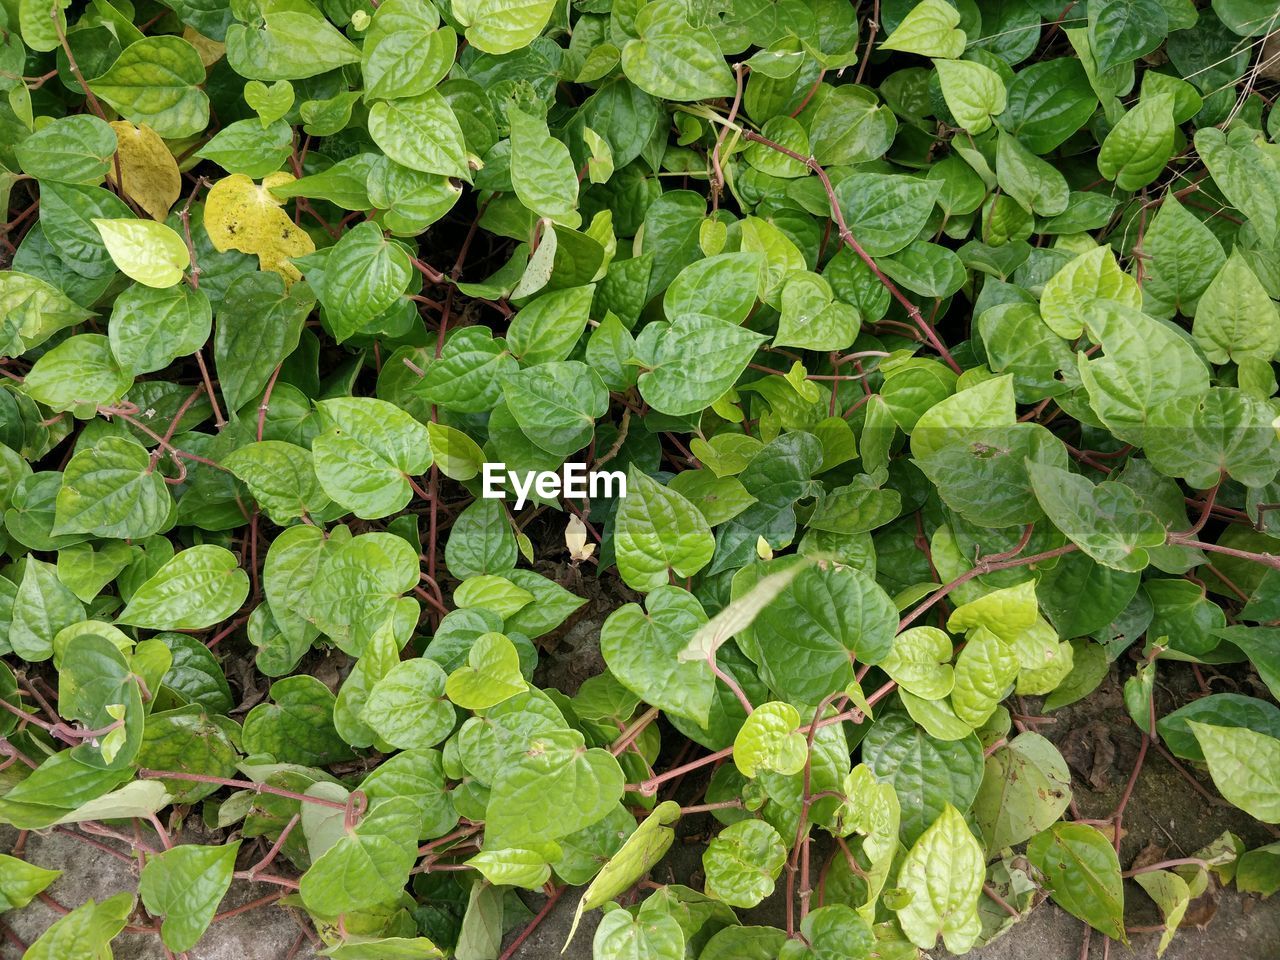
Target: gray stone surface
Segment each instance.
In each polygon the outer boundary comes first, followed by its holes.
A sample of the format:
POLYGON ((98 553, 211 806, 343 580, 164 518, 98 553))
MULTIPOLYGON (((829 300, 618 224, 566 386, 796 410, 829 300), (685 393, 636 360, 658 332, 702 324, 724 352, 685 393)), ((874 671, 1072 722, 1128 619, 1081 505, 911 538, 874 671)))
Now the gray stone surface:
MULTIPOLYGON (((27 834, 23 858, 41 867, 65 871, 45 892, 66 907, 75 908, 90 898, 100 900, 122 891, 137 892, 138 866, 110 855, 61 831, 27 834)), ((309 946, 302 928, 309 921, 293 911, 272 903, 216 922, 187 956, 191 960, 311 960, 317 956, 309 946), (296 953, 290 953, 302 938, 296 953)), ((60 914, 38 899, 24 909, 7 913, 1 918, 20 939, 30 945, 60 914)), ((165 960, 166 955, 157 935, 124 933, 112 943, 116 960, 165 960)), ((235 881, 218 911, 225 912, 276 892, 279 887, 235 881)), ((0 827, 0 851, 12 851, 18 834, 8 827, 0 827)), ((14 943, 0 939, 0 959, 17 960, 22 955, 14 943)), ((106 843, 124 851, 124 844, 106 843)), ((135 918, 134 923, 146 923, 144 918, 135 918)), ((155 843, 154 834, 144 842, 155 843)))

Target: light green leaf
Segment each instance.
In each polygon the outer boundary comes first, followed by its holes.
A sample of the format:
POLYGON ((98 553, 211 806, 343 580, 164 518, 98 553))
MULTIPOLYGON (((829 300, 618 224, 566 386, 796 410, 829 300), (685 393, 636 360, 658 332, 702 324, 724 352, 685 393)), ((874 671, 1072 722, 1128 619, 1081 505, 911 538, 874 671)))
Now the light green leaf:
POLYGON ((1192 331, 1195 339, 1211 362, 1221 364, 1231 361, 1238 363, 1244 358, 1253 357, 1268 361, 1280 348, 1280 313, 1237 246, 1231 253, 1208 284, 1198 302, 1192 331))
POLYGON ((892 650, 878 665, 903 688, 926 700, 939 700, 951 693, 955 680, 954 672, 950 662, 953 651, 951 639, 942 631, 933 627, 913 627, 894 637, 892 650))
POLYGON ((938 58, 958 58, 964 51, 967 41, 965 30, 957 29, 962 19, 957 9, 943 0, 923 0, 908 12, 891 34, 880 42, 880 49, 900 51, 938 58))
POLYGON ((1138 310, 1142 304, 1142 292, 1135 280, 1121 270, 1110 247, 1101 245, 1077 256, 1054 274, 1044 286, 1040 306, 1042 319, 1058 336, 1068 339, 1078 338, 1084 329, 1084 308, 1096 300, 1112 300, 1138 310))
POLYGON ((454 14, 467 29, 466 36, 469 43, 484 52, 497 55, 510 53, 528 46, 545 28, 555 7, 555 0, 465 0, 454 5, 454 14))
POLYGON ((732 824, 713 837, 702 856, 703 870, 706 876, 705 887, 708 894, 732 906, 744 908, 754 907, 773 892, 774 883, 786 860, 786 849, 782 839, 774 828, 762 820, 749 819, 732 824))
POLYGON ((148 629, 165 630, 191 630, 204 628, 228 619, 240 608, 249 593, 249 577, 239 566, 236 556, 225 548, 205 543, 180 551, 137 589, 119 617, 119 622, 148 629))
POLYGON ((786 776, 797 773, 804 767, 808 754, 806 737, 797 731, 800 725, 800 713, 790 704, 776 701, 760 705, 750 714, 735 738, 733 746, 734 763, 745 777, 755 777, 760 771, 772 771, 786 776))
POLYGON ((970 61, 939 59, 934 62, 943 96, 948 108, 962 127, 971 134, 977 135, 990 128, 993 116, 1003 113, 1006 105, 1006 90, 1004 82, 996 72, 981 63, 970 61))
POLYGON ((1200 745, 1215 784, 1226 799, 1258 819, 1268 823, 1280 823, 1280 739, 1242 727, 1225 727, 1188 720, 1187 725, 1200 745))
POLYGON ((452 702, 465 709, 480 710, 489 708, 526 690, 528 686, 521 675, 519 655, 512 641, 504 634, 491 632, 480 635, 471 648, 466 665, 459 667, 449 675, 445 689, 448 697, 452 702))
POLYGON ((508 105, 507 114, 511 132, 511 181, 517 196, 524 205, 537 216, 550 218, 569 227, 577 227, 582 221, 577 211, 578 183, 575 167, 567 146, 550 135, 545 118, 525 112, 514 105, 508 105))
POLYGON ((425 658, 414 658, 396 664, 372 685, 360 717, 386 743, 404 750, 426 749, 440 743, 453 729, 456 723, 456 712, 445 698, 445 672, 435 661, 425 658))
POLYGON ((434 89, 414 97, 376 102, 370 110, 368 124, 370 136, 390 159, 401 165, 420 172, 460 178, 468 182, 471 178, 464 137, 457 118, 446 100, 434 89))
POLYGON ((528 749, 511 757, 500 767, 492 784, 486 815, 486 845, 498 849, 564 837, 602 819, 622 796, 625 777, 615 758, 606 750, 585 747, 582 735, 575 731, 564 729, 535 733, 528 738, 528 749))
POLYGON ((903 860, 898 877, 898 884, 912 895, 907 905, 896 909, 902 930, 916 946, 930 951, 941 934, 949 952, 966 953, 976 940, 981 928, 977 908, 985 876, 985 854, 961 814, 948 803, 940 815, 917 840, 903 860))

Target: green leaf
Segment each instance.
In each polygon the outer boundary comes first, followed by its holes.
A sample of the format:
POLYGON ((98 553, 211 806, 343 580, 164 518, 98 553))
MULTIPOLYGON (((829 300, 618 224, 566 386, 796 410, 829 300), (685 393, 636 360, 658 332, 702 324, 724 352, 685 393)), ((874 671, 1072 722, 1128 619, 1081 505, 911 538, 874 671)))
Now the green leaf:
POLYGON ((808 755, 808 750, 805 736, 797 731, 800 725, 800 714, 791 704, 776 701, 760 705, 748 717, 734 741, 733 754, 735 765, 744 776, 752 778, 762 771, 770 771, 785 775, 797 774, 805 765, 808 755))
POLYGON ((1026 212, 1042 216, 1054 216, 1066 210, 1071 199, 1066 179, 1054 166, 1038 157, 1023 145, 1021 141, 1001 131, 998 138, 997 153, 997 179, 999 186, 1018 202, 1026 212))
POLYGON ((243 727, 243 747, 247 754, 268 754, 283 762, 311 765, 327 764, 350 758, 350 752, 333 727, 334 696, 325 685, 313 676, 299 673, 271 684, 270 695, 274 702, 257 704, 246 716, 243 727))
POLYGON ((434 660, 416 657, 396 664, 371 686, 360 717, 384 742, 401 749, 410 750, 430 748, 440 742, 454 729, 457 714, 445 698, 445 672, 434 660))
POLYGON ((597 928, 592 945, 593 956, 599 960, 680 960, 685 957, 685 935, 680 925, 674 917, 663 915, 636 917, 621 908, 606 914, 597 928))
MULTIPOLYGON (((389 0, 377 7, 365 35, 362 50, 362 73, 365 81, 365 100, 414 97, 433 89, 444 78, 453 62, 457 44, 456 35, 451 27, 439 28, 439 16, 435 8, 422 0, 389 0)), ((462 17, 467 7, 460 5, 454 12, 456 16, 462 17)), ((481 49, 473 38, 471 43, 481 49)))
POLYGON ((17 858, 6 855, 0 855, 0 913, 23 908, 50 884, 62 874, 62 870, 47 870, 17 858))
POLYGON ((1134 879, 1159 906, 1166 925, 1157 948, 1157 957, 1162 956, 1172 939, 1183 918, 1192 898, 1191 891, 1186 880, 1174 872, 1161 870, 1140 873, 1134 879))
POLYGON ((368 122, 369 133, 375 143, 390 159, 403 166, 424 173, 456 177, 470 182, 470 174, 464 137, 457 118, 446 100, 434 89, 417 96, 375 103, 370 110, 368 122))
POLYGON ((220 546, 205 544, 180 551, 137 589, 119 617, 120 622, 147 629, 166 630, 193 630, 210 626, 231 617, 242 605, 249 592, 249 579, 234 554, 220 546))
POLYGON ((654 0, 641 6, 635 17, 634 30, 637 39, 629 39, 621 50, 622 69, 627 78, 641 90, 655 97, 677 101, 694 101, 734 95, 735 82, 711 29, 704 26, 693 26, 685 17, 684 8, 667 0, 654 0))
POLYGON ((90 899, 50 925, 23 955, 24 960, 96 960, 108 952, 110 942, 125 926, 135 907, 135 896, 131 893, 121 892, 100 902, 90 899))
POLYGON ((889 652, 897 622, 896 610, 889 596, 865 574, 848 566, 818 566, 803 571, 758 616, 751 632, 760 652, 761 676, 782 694, 799 702, 816 703, 833 690, 846 686, 853 677, 853 662, 879 664, 889 652))
POLYGON ((950 694, 956 680, 951 662, 953 651, 951 639, 942 631, 933 627, 913 627, 894 637, 892 649, 879 665, 901 688, 927 700, 939 700, 950 694))
POLYGON ((1098 246, 1075 257, 1054 274, 1045 285, 1040 304, 1041 315, 1046 325, 1059 336, 1069 340, 1079 337, 1084 329, 1084 308, 1096 300, 1114 301, 1138 309, 1142 304, 1142 292, 1135 280, 1120 270, 1113 251, 1107 246, 1098 246))
POLYGON ((1273 425, 1274 415, 1269 406, 1236 389, 1214 387, 1203 397, 1180 397, 1156 409, 1144 434, 1148 459, 1161 473, 1185 479, 1191 486, 1202 489, 1214 486, 1224 473, 1249 487, 1264 487, 1275 477, 1280 449, 1280 440, 1273 425))
POLYGON ((500 55, 510 53, 527 46, 542 32, 551 16, 555 6, 553 0, 466 0, 455 7, 454 14, 467 28, 466 36, 469 43, 485 53, 500 55))
POLYGON ((1083 354, 1077 354, 1079 372, 1094 413, 1120 438, 1130 442, 1142 443, 1146 421, 1157 407, 1181 397, 1199 397, 1208 392, 1208 370, 1184 335, 1136 311, 1113 302, 1102 302, 1085 310, 1086 323, 1093 338, 1103 345, 1104 356, 1086 361, 1083 354))
POLYGON ((940 58, 958 58, 964 50, 967 42, 965 31, 958 28, 962 18, 956 8, 942 0, 922 0, 905 15, 894 30, 880 44, 880 50, 893 50, 940 58))
POLYGON ((306 909, 323 916, 332 916, 395 902, 401 896, 416 855, 418 829, 421 819, 418 807, 408 797, 396 797, 373 803, 358 824, 344 830, 338 841, 316 860, 301 878, 299 892, 306 909))
POLYGON ((167 486, 145 449, 133 440, 105 436, 97 444, 78 453, 68 462, 57 497, 54 530, 56 534, 83 533, 122 539, 143 539, 168 527, 173 503, 167 486))
POLYGON ((226 29, 227 62, 242 77, 265 81, 302 79, 318 75, 360 60, 359 50, 348 40, 307 0, 268 0, 260 5, 245 9, 252 24, 232 23, 226 29))
POLYGON ((1068 807, 1072 798, 1070 773, 1056 746, 1037 733, 1029 731, 1018 735, 987 757, 982 785, 974 803, 974 816, 983 836, 987 850, 992 852, 1017 845, 1051 827, 1068 807))
POLYGON ((1194 140, 1195 149, 1209 170, 1215 182, 1232 205, 1245 214, 1267 246, 1274 246, 1280 234, 1280 164, 1256 143, 1248 130, 1240 129, 1229 135, 1213 127, 1197 129, 1194 140))
POLYGON ((41 356, 27 375, 22 388, 27 395, 57 412, 72 411, 78 414, 90 413, 99 405, 109 405, 122 397, 132 384, 133 379, 117 362, 111 351, 108 337, 96 334, 79 334, 68 338, 41 356))
POLYGON ((659 584, 646 598, 644 611, 638 603, 626 604, 610 614, 600 631, 600 651, 611 673, 623 684, 646 702, 658 707, 667 713, 685 717, 702 726, 707 725, 715 686, 715 679, 705 659, 677 662, 676 658, 691 636, 708 621, 697 599, 679 587, 659 584))
POLYGON ((546 362, 567 360, 587 326, 595 285, 588 285, 559 290, 541 295, 523 306, 512 321, 507 337, 512 353, 528 366, 546 362))
POLYGON ((774 883, 786 860, 786 849, 782 839, 773 827, 761 820, 750 819, 737 822, 725 828, 710 841, 702 857, 707 894, 732 906, 747 908, 754 907, 774 891, 774 883))
POLYGON ((575 167, 567 146, 551 136, 544 118, 524 112, 512 104, 506 109, 511 133, 511 181, 516 194, 522 203, 537 216, 550 218, 571 227, 579 226, 581 218, 577 211, 578 183, 575 167))
POLYGON ((491 883, 497 886, 518 886, 526 889, 537 890, 550 879, 551 867, 538 851, 516 848, 498 851, 483 851, 466 861, 466 865, 476 870, 491 883))
POLYGON ((903 843, 914 843, 929 825, 940 816, 947 804, 966 811, 978 792, 983 776, 983 749, 976 736, 971 735, 958 741, 941 741, 929 737, 901 710, 880 715, 863 740, 863 759, 876 779, 893 786, 901 805, 901 830, 903 843))
MULTIPOLYGON (((1209 228, 1180 203, 1175 194, 1170 191, 1163 199, 1144 237, 1143 250, 1147 255, 1144 271, 1143 310, 1153 316, 1164 316, 1176 311, 1185 315, 1196 314, 1198 300, 1222 269, 1225 259, 1221 243, 1209 228)), ((1230 313, 1223 310, 1221 318, 1203 329, 1197 340, 1207 353, 1231 347, 1235 331, 1230 313), (1216 336, 1219 328, 1229 337, 1225 343, 1204 342, 1216 336)), ((1238 295, 1236 285, 1224 285, 1218 309, 1233 307, 1244 298, 1238 295)), ((1237 266, 1234 271, 1243 281, 1243 275, 1237 266)))
POLYGON ((985 723, 1005 696, 1019 669, 1018 659, 1012 647, 994 633, 980 626, 969 634, 968 641, 957 659, 954 686, 951 698, 953 708, 957 716, 975 729, 985 723))
POLYGON ((530 735, 529 749, 511 758, 499 769, 493 782, 486 814, 486 845, 498 849, 565 837, 602 819, 622 796, 625 778, 617 760, 606 750, 585 747, 582 735, 571 730, 553 730, 530 735))
POLYGON ((1060 823, 1034 837, 1027 848, 1027 855, 1032 864, 1045 876, 1051 897, 1057 905, 1105 935, 1127 943, 1123 917, 1124 896, 1119 861, 1111 841, 1093 826, 1075 823, 1060 823))
MULTIPOLYGON (((1171 94, 1159 94, 1143 100, 1119 120, 1107 135, 1098 157, 1098 170, 1106 179, 1114 181, 1119 189, 1134 191, 1146 186, 1157 178, 1173 154, 1175 127, 1173 113, 1173 99, 1171 94)), ((1143 1, 1161 10, 1160 4, 1151 0, 1143 1)))
POLYGON ((29 349, 38 346, 59 330, 79 322, 90 314, 46 281, 14 270, 0 272, 0 307, 4 318, 0 323, 0 352, 7 356, 17 356, 29 349))
POLYGON ((246 484, 254 498, 276 525, 286 525, 290 520, 305 516, 328 505, 329 499, 321 489, 313 465, 311 453, 306 448, 282 441, 268 440, 243 445, 223 460, 223 464, 246 484))
POLYGON ((683 416, 701 411, 727 392, 745 369, 758 346, 767 337, 716 317, 697 313, 681 314, 664 333, 648 367, 640 376, 638 384, 641 395, 655 410, 674 416, 683 416), (693 365, 686 362, 690 356, 699 356, 699 364, 693 365))
POLYGON ((156 288, 139 283, 124 290, 113 305, 109 329, 111 350, 121 366, 135 376, 164 369, 178 357, 195 353, 209 338, 212 326, 212 311, 207 295, 182 283, 163 288, 156 288))
POLYGON ((502 381, 503 395, 519 428, 532 443, 553 456, 564 458, 586 446, 594 432, 595 420, 604 414, 608 405, 608 393, 596 373, 580 361, 558 361, 540 364, 511 374, 502 381))
POLYGON ((669 569, 681 577, 692 577, 710 561, 715 545, 709 526, 700 512, 684 497, 633 467, 628 472, 628 495, 619 506, 614 533, 619 571, 626 583, 635 590, 650 591, 667 583, 669 569))
POLYGON ((348 397, 321 401, 317 405, 325 430, 311 442, 316 474, 327 496, 362 518, 375 519, 399 512, 413 496, 409 477, 425 474, 432 460, 429 436, 425 427, 398 407, 384 400, 348 397))
MULTIPOLYGON (((836 197, 850 229, 868 255, 875 257, 893 254, 904 248, 919 235, 941 192, 942 186, 940 182, 893 174, 857 173, 844 178, 836 187, 836 197)), ((954 13, 954 9, 941 0, 924 0, 921 6, 939 5, 954 13)))
POLYGON ((162 917, 161 936, 167 948, 180 952, 193 948, 207 929, 231 883, 240 841, 220 846, 204 846, 184 844, 148 858, 140 877, 139 894, 148 912, 154 916, 162 917))
POLYGON ((1006 106, 1006 90, 1004 82, 995 71, 978 62, 940 59, 934 63, 940 83, 943 96, 948 108, 962 127, 974 136, 992 127, 992 117, 1003 112, 1006 106))
POLYGON ((231 173, 237 173, 253 178, 261 178, 278 171, 290 155, 293 145, 292 127, 279 119, 265 125, 251 119, 233 122, 224 127, 195 154, 212 161, 231 173))
POLYGON ((84 608, 77 598, 59 581, 55 566, 33 557, 27 557, 24 561, 21 577, 12 601, 11 616, 7 639, 14 653, 25 661, 36 662, 48 659, 53 654, 53 640, 61 630, 84 619, 84 608))
POLYGON ((601 906, 619 896, 641 879, 660 861, 674 841, 676 824, 680 816, 680 806, 673 801, 664 801, 656 806, 653 810, 626 839, 599 872, 584 893, 575 916, 575 927, 583 911, 601 906))
POLYGON ((398 243, 385 239, 375 223, 365 222, 345 233, 329 252, 320 279, 312 285, 324 308, 337 340, 341 342, 358 332, 374 317, 384 313, 397 303, 407 287, 413 274, 408 255, 398 243))
POLYGON ((90 89, 134 124, 146 124, 163 138, 182 138, 202 132, 209 122, 209 98, 199 86, 205 82, 205 68, 196 49, 183 38, 172 36, 151 36, 140 39, 126 47, 107 71, 89 83, 90 89))
POLYGON ((1249 357, 1269 360, 1280 347, 1280 314, 1240 250, 1236 247, 1222 264, 1207 286, 1198 288, 1202 291, 1195 314, 1193 336, 1212 363, 1240 362, 1249 357))
POLYGON ((1164 40, 1169 30, 1169 18, 1164 5, 1158 0, 1102 0, 1091 5, 1088 11, 1088 37, 1100 72, 1108 71, 1115 66, 1135 60, 1151 52, 1164 40))
POLYGON ((1225 727, 1189 720, 1186 724, 1200 745, 1215 785, 1226 799, 1266 824, 1280 822, 1280 778, 1276 775, 1280 767, 1280 739, 1242 727, 1225 727))
POLYGON ((1078 546, 1098 562, 1116 570, 1138 572, 1149 564, 1148 548, 1158 547, 1165 542, 1166 530, 1157 517, 1145 509, 1130 488, 1109 480, 1094 486, 1088 479, 1054 466, 1027 462, 1035 493, 1051 522, 1078 546))
POLYGON ((55 119, 15 146, 14 153, 23 171, 39 180, 90 185, 100 184, 110 170, 117 143, 115 131, 103 120, 88 114, 79 114, 55 119))

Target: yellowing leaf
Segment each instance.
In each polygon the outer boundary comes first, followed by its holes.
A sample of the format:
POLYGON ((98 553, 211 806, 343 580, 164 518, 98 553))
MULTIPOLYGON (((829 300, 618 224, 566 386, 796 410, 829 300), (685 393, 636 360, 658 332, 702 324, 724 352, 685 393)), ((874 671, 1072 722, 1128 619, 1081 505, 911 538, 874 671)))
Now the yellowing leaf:
POLYGON ((215 247, 220 251, 232 249, 258 256, 261 268, 279 273, 288 284, 301 279, 301 273, 288 260, 315 251, 314 243, 308 234, 294 223, 271 193, 270 188, 294 180, 290 174, 278 173, 266 177, 260 186, 242 174, 233 174, 215 183, 206 200, 204 224, 215 247))
MULTIPOLYGON (((125 192, 155 220, 163 222, 181 192, 181 176, 176 162, 162 138, 151 127, 144 125, 137 126, 121 119, 110 124, 117 136, 117 153, 119 161, 119 172, 125 192)), ((112 164, 106 176, 114 184, 116 180, 116 165, 112 164)))
POLYGON ((225 44, 203 35, 190 26, 185 26, 182 37, 195 48, 204 66, 208 68, 212 66, 225 55, 226 49, 225 44))
POLYGON ((189 252, 182 238, 172 229, 161 223, 131 218, 108 219, 94 218, 92 222, 98 230, 111 257, 118 268, 130 278, 147 286, 159 288, 171 287, 181 280, 184 269, 190 265, 189 252))

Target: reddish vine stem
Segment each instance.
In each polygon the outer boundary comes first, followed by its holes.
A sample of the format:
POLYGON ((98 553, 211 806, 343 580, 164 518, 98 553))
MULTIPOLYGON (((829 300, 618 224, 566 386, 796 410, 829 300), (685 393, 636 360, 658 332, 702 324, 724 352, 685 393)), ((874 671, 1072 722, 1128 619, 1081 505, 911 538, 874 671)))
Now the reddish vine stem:
POLYGON ((505 951, 500 955, 499 960, 512 960, 519 948, 546 918, 559 900, 567 888, 567 885, 558 887, 548 898, 542 907, 505 951))
POLYGON ((925 320, 918 307, 907 298, 893 281, 883 272, 850 231, 830 180, 824 168, 812 157, 806 157, 753 131, 744 130, 742 136, 747 140, 759 143, 804 164, 818 176, 826 194, 842 241, 864 262, 890 294, 905 310, 929 343, 953 371, 960 375, 963 370, 940 339, 932 326, 925 320))
POLYGON ((612 745, 610 749, 614 756, 621 755, 643 732, 650 724, 656 720, 659 714, 658 708, 651 707, 643 713, 623 731, 618 738, 612 745))
POLYGON ((1025 557, 1003 557, 999 555, 980 560, 975 566, 932 593, 929 597, 901 619, 898 628, 899 632, 907 627, 935 604, 959 587, 977 577, 995 571, 1030 565, 1070 553, 1079 549, 1073 542, 1062 546, 1025 557))

